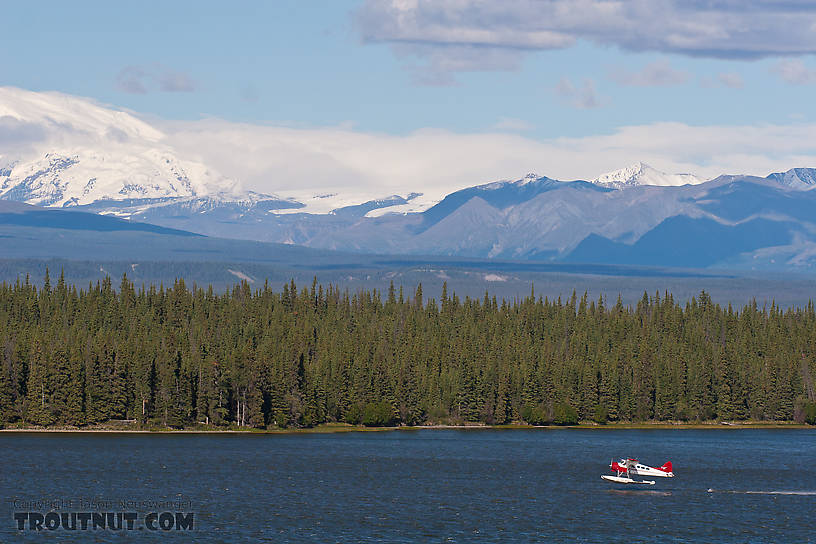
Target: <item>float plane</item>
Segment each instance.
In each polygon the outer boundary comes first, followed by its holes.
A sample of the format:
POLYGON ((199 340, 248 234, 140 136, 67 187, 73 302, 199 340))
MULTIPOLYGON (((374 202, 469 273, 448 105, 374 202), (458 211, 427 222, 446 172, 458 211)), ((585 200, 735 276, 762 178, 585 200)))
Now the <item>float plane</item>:
POLYGON ((656 468, 639 463, 637 459, 630 458, 617 461, 619 462, 612 461, 610 465, 611 470, 617 475, 601 475, 601 478, 608 481, 624 484, 636 484, 655 485, 655 480, 635 479, 638 477, 648 476, 657 477, 673 477, 672 464, 670 461, 661 466, 656 468))

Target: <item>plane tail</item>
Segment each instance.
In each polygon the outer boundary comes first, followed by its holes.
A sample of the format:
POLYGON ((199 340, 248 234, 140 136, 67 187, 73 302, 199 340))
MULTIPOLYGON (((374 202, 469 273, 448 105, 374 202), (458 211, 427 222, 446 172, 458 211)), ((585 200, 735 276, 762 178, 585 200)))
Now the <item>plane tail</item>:
POLYGON ((668 461, 658 469, 664 472, 671 473, 673 472, 672 463, 668 461))

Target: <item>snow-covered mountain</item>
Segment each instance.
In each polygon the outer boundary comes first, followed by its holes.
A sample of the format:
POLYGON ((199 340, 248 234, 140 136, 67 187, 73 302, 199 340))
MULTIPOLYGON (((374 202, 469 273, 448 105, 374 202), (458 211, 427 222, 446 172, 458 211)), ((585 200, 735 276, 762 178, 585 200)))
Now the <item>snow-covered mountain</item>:
POLYGON ((766 178, 772 179, 786 186, 797 189, 808 190, 816 187, 816 169, 810 168, 793 168, 785 172, 771 174, 766 178))
POLYGON ((169 227, 216 235, 288 243, 312 247, 365 253, 454 256, 510 259, 669 266, 812 270, 816 263, 816 191, 804 191, 782 184, 773 177, 723 176, 705 183, 672 187, 638 185, 622 190, 583 181, 560 181, 532 175, 520 180, 495 182, 456 191, 423 212, 403 214, 387 213, 374 218, 364 214, 366 207, 350 208, 353 213, 289 214, 249 212, 239 217, 230 217, 228 230, 213 214, 171 212, 155 207, 133 215, 138 219, 169 227))
POLYGON ((356 210, 364 210, 361 215, 385 208, 398 206, 409 212, 422 211, 437 201, 415 192, 407 192, 406 196, 333 192, 316 194, 297 190, 298 199, 244 191, 239 181, 220 172, 211 166, 176 149, 168 135, 158 128, 132 114, 82 98, 56 93, 37 93, 9 87, 0 87, 0 199, 11 200, 52 207, 82 206, 96 212, 134 218, 151 210, 147 215, 156 216, 179 213, 213 214, 221 220, 245 216, 250 209, 260 213, 297 213, 328 214, 342 209, 346 215, 356 210))
POLYGON ((619 189, 642 185, 663 186, 697 185, 706 181, 692 174, 666 174, 642 162, 639 162, 628 167, 607 173, 595 178, 592 182, 598 185, 619 189))
POLYGON ((172 148, 163 142, 164 133, 126 112, 113 110, 83 99, 54 93, 33 93, 12 88, 0 88, 0 117, 6 130, 29 136, 18 140, 12 149, 0 149, 0 198, 48 206, 67 206, 87 204, 105 200, 162 199, 238 193, 237 183, 202 163, 177 156, 172 148))
POLYGON ((816 169, 796 168, 767 176, 726 175, 707 181, 690 174, 666 174, 642 163, 586 181, 561 181, 535 174, 468 187, 448 193, 421 193, 407 186, 398 193, 374 194, 346 187, 316 194, 293 187, 298 198, 242 191, 239 181, 209 166, 206 159, 179 150, 163 131, 130 113, 109 108, 84 99, 53 93, 36 93, 0 87, 0 199, 93 212, 208 235, 368 253, 419 254, 542 260, 699 266, 781 267, 792 266, 802 270, 816 265, 816 190, 816 169))

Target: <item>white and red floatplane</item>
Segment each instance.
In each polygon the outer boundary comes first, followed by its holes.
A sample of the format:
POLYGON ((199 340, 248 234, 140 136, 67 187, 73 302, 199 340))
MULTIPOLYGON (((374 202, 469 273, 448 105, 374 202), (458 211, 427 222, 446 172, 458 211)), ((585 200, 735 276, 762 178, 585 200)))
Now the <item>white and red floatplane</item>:
POLYGON ((610 465, 611 470, 617 475, 601 475, 601 478, 608 481, 624 484, 636 484, 655 485, 655 480, 646 480, 638 477, 648 476, 657 477, 673 477, 672 464, 670 461, 661 466, 656 468, 639 463, 637 459, 630 458, 617 461, 619 462, 612 461, 610 465))

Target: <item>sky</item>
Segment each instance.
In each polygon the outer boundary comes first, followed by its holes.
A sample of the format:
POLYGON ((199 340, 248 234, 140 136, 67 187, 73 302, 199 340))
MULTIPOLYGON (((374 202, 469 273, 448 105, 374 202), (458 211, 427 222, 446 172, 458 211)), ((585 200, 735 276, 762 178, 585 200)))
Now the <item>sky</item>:
POLYGON ((318 148, 326 161, 314 160, 314 169, 277 159, 254 170, 222 156, 216 165, 254 188, 281 190, 306 178, 320 177, 322 186, 330 185, 333 168, 350 168, 337 183, 351 183, 355 175, 383 180, 400 151, 412 176, 437 177, 452 187, 523 176, 528 171, 563 179, 590 178, 641 159, 663 170, 713 176, 725 171, 765 175, 771 171, 816 164, 816 3, 794 0, 627 0, 313 0, 224 3, 200 0, 195 2, 4 2, 4 29, 0 39, 0 85, 35 91, 57 91, 121 108, 195 141, 199 152, 218 155, 219 141, 241 142, 261 138, 274 148, 283 130, 298 148, 291 156, 301 162, 318 148), (356 155, 350 167, 344 157, 361 144, 372 151, 356 155))

